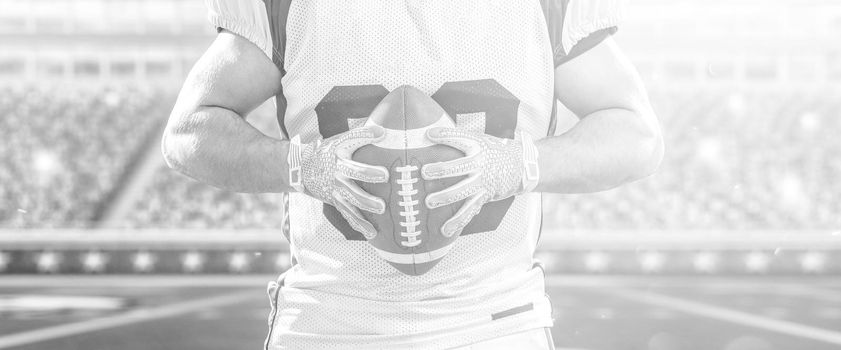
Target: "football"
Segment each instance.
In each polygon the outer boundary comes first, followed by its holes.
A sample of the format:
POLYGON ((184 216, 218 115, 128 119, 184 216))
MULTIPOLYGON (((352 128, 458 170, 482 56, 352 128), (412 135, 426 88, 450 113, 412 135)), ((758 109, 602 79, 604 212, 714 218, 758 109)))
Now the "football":
POLYGON ((376 184, 357 182, 363 189, 386 202, 386 211, 380 215, 362 212, 366 219, 374 225, 378 235, 368 241, 381 257, 401 272, 410 275, 420 275, 426 273, 448 253, 458 235, 448 238, 441 234, 440 230, 444 222, 453 216, 461 206, 460 202, 430 210, 424 204, 426 195, 446 188, 458 182, 464 177, 456 177, 438 180, 426 181, 420 175, 421 168, 424 164, 450 160, 465 156, 462 152, 452 147, 432 143, 425 136, 426 131, 433 127, 455 127, 453 121, 431 97, 411 86, 401 86, 390 93, 381 101, 368 118, 365 125, 379 125, 385 129, 385 138, 381 141, 358 149, 352 156, 354 160, 368 164, 382 166, 388 169, 390 174, 388 183, 376 184))

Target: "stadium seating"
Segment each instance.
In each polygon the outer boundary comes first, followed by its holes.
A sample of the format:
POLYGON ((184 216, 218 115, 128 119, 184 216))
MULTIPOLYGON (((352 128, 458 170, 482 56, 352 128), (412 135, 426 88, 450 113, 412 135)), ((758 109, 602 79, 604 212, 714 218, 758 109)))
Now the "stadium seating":
POLYGON ((137 228, 152 228, 229 229, 269 229, 281 227, 282 220, 281 211, 281 196, 276 194, 241 194, 218 189, 198 182, 178 174, 163 166, 155 174, 147 194, 137 202, 136 207, 130 214, 126 226, 137 228))
POLYGON ((824 92, 806 93, 771 91, 747 92, 715 90, 705 90, 690 92, 671 92, 655 89, 650 98, 662 123, 666 146, 666 154, 661 168, 654 176, 623 187, 602 193, 579 195, 549 195, 545 197, 547 226, 557 228, 602 229, 770 229, 808 228, 821 229, 837 228, 841 222, 838 197, 841 193, 837 179, 841 176, 841 157, 836 151, 841 143, 832 133, 840 126, 841 103, 824 92))
POLYGON ((136 87, 125 86, 88 88, 70 87, 58 88, 44 84, 36 87, 0 87, 0 154, 0 227, 10 228, 55 227, 87 226, 113 187, 118 184, 127 166, 131 164, 136 154, 146 148, 146 141, 155 135, 171 106, 172 96, 144 86, 136 87))

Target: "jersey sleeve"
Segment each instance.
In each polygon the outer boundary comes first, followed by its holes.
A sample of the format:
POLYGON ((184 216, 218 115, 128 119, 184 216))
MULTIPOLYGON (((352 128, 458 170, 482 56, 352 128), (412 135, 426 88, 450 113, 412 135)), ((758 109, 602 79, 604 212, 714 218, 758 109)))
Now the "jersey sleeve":
POLYGON ((263 1, 255 0, 205 0, 208 10, 208 18, 211 23, 217 30, 224 29, 228 30, 249 40, 263 50, 270 59, 272 58, 272 40, 270 32, 270 27, 266 7, 263 1))
POLYGON ((609 36, 616 32, 618 25, 621 20, 627 0, 542 0, 551 42, 554 60, 556 67, 588 50, 609 36))

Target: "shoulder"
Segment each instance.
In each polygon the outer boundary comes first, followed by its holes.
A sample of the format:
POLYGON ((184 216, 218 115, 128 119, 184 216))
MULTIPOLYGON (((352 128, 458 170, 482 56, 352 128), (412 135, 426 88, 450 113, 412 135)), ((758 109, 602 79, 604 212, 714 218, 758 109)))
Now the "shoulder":
POLYGON ((627 0, 540 0, 542 5, 552 43, 556 66, 584 51, 594 46, 599 42, 616 31, 623 15, 627 0))

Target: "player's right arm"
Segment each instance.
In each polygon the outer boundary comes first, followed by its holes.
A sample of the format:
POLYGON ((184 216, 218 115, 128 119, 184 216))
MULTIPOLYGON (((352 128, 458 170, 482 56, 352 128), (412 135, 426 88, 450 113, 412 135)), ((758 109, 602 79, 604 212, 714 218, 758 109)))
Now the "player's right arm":
POLYGON ((227 31, 221 31, 208 49, 193 67, 185 81, 165 129, 162 142, 162 152, 167 163, 171 168, 197 180, 217 187, 238 192, 284 192, 292 190, 288 182, 286 157, 290 142, 265 136, 245 120, 244 116, 280 91, 280 72, 260 49, 244 38, 227 31))
POLYGON ((190 177, 219 188, 240 192, 302 192, 337 208, 354 229, 370 236, 374 234, 372 225, 361 216, 360 209, 381 214, 385 208, 383 201, 363 191, 353 180, 375 183, 386 181, 389 175, 386 169, 352 161, 349 156, 358 148, 377 141, 385 135, 381 128, 355 129, 324 140, 301 144, 264 135, 246 121, 245 116, 268 99, 281 93, 281 73, 269 57, 265 37, 260 35, 266 27, 265 11, 260 11, 259 3, 251 0, 210 0, 211 18, 220 31, 215 40, 189 73, 176 102, 163 135, 162 152, 167 164, 172 168, 190 177))

